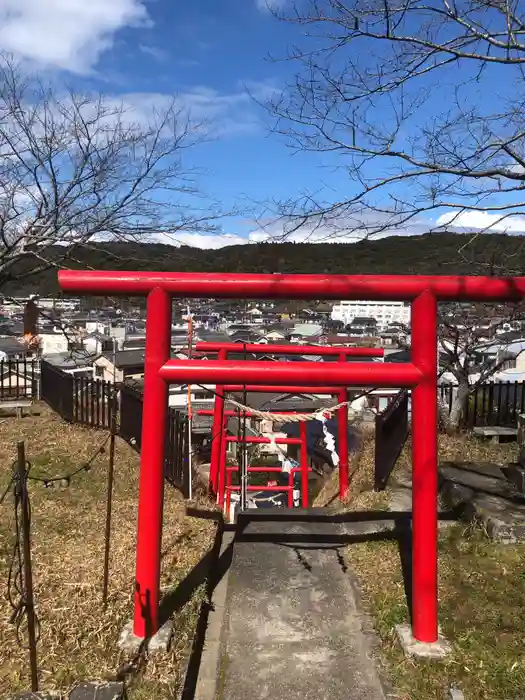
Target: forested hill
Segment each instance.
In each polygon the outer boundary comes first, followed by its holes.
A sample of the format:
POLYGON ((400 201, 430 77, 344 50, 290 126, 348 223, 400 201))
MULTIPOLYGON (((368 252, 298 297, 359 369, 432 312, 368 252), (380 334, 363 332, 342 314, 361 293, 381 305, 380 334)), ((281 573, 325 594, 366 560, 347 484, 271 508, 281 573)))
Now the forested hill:
MULTIPOLYGON (((188 247, 176 248, 168 245, 124 243, 98 244, 87 249, 75 251, 76 262, 67 261, 64 267, 127 270, 244 272, 265 273, 284 272, 307 273, 390 274, 516 274, 525 269, 525 239, 520 236, 510 236, 494 234, 474 237, 464 234, 441 233, 421 236, 393 236, 375 241, 365 241, 353 244, 331 243, 319 244, 297 243, 270 243, 231 246, 217 250, 204 250, 188 247)), ((15 284, 9 284, 7 290, 10 294, 37 291, 41 294, 52 294, 57 292, 56 269, 37 275, 31 275, 29 270, 24 270, 23 279, 15 284)))

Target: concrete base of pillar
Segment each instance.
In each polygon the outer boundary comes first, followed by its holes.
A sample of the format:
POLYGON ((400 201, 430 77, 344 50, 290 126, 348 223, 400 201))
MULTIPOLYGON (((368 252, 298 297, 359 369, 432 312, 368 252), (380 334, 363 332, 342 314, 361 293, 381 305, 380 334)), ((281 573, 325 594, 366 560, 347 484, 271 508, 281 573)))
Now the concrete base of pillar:
POLYGON ((452 646, 442 635, 439 630, 437 641, 432 643, 420 642, 413 637, 410 625, 396 625, 395 630, 406 657, 422 658, 434 660, 443 660, 449 657, 452 653, 452 646))
POLYGON ((172 621, 168 620, 151 638, 147 640, 136 636, 133 632, 133 621, 128 622, 122 631, 119 640, 118 645, 121 650, 131 655, 138 653, 145 641, 148 653, 168 652, 174 630, 172 621))

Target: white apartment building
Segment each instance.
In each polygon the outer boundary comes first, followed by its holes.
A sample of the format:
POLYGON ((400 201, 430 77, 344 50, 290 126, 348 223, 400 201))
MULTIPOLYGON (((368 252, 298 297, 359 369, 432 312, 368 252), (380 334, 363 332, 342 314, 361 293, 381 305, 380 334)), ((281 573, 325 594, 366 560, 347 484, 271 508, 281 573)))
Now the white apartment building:
POLYGON ((346 324, 350 324, 354 318, 358 317, 375 318, 380 329, 385 329, 389 324, 398 323, 406 325, 410 323, 410 305, 404 302, 388 301, 367 301, 343 300, 333 305, 331 315, 332 320, 341 321, 346 324))

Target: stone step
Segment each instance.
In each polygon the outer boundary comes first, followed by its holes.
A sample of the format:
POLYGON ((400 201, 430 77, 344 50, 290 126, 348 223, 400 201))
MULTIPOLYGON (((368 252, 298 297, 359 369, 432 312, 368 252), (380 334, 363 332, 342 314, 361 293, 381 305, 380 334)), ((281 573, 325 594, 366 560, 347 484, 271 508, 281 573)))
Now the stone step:
POLYGON ((439 474, 440 494, 444 503, 455 510, 463 519, 479 521, 483 523, 489 536, 503 543, 525 542, 525 495, 519 492, 515 485, 505 477, 504 468, 500 465, 489 463, 450 462, 439 465, 439 474))

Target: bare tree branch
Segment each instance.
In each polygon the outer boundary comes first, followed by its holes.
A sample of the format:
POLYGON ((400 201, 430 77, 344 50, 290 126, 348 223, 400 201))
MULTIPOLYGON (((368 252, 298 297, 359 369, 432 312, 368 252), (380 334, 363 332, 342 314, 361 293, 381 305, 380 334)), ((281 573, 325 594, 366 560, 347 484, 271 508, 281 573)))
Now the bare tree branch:
POLYGON ((311 219, 326 227, 330 238, 354 233, 361 238, 406 228, 410 221, 431 232, 461 226, 466 212, 496 214, 477 230, 517 230, 516 218, 525 214, 525 124, 524 120, 525 12, 522 2, 509 3, 498 0, 467 0, 459 4, 450 0, 297 0, 291 10, 273 13, 279 20, 301 28, 301 45, 292 48, 286 57, 292 67, 292 76, 285 90, 274 94, 265 105, 273 119, 273 130, 284 137, 292 149, 326 154, 332 163, 335 155, 341 159, 339 168, 347 183, 345 196, 333 202, 307 192, 298 199, 275 203, 279 215, 286 221, 285 236, 311 219))
POLYGON ((185 163, 185 154, 207 137, 203 125, 193 123, 175 99, 160 110, 152 108, 148 119, 138 118, 131 108, 118 100, 98 95, 55 91, 36 76, 23 75, 14 59, 4 55, 0 61, 0 285, 30 271, 38 272, 71 258, 79 247, 100 240, 132 240, 147 241, 159 234, 176 237, 179 232, 215 232, 221 212, 209 205, 197 188, 197 169, 185 163))

